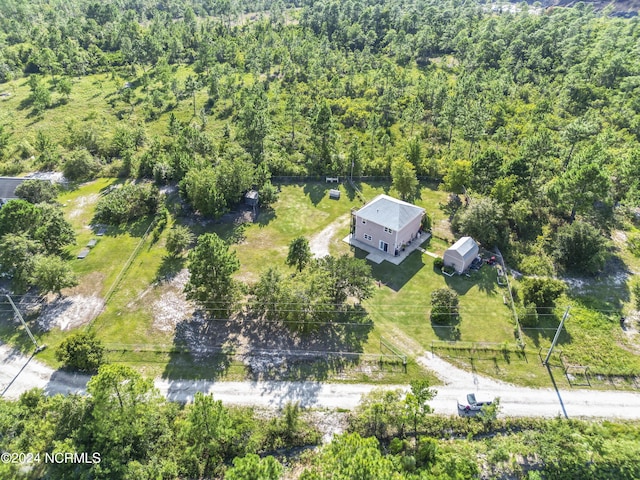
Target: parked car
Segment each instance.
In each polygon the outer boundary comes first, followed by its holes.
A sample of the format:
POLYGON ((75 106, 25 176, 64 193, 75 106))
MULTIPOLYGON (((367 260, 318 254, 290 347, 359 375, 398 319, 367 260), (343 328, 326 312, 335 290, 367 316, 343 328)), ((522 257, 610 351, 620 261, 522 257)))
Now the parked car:
POLYGON ((466 401, 460 402, 459 400, 457 404, 458 408, 458 414, 461 416, 474 416, 480 413, 483 406, 492 404, 492 401, 478 401, 476 398, 474 392, 466 395, 466 401))

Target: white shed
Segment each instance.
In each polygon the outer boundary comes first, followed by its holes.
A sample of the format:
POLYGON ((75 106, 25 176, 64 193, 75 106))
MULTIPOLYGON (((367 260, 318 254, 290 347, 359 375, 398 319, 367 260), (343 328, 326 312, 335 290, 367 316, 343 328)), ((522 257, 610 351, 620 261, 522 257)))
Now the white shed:
POLYGON ((478 244, 470 237, 461 237, 455 244, 445 251, 443 258, 444 265, 453 267, 458 273, 461 273, 468 269, 475 258, 477 257, 479 250, 478 244))

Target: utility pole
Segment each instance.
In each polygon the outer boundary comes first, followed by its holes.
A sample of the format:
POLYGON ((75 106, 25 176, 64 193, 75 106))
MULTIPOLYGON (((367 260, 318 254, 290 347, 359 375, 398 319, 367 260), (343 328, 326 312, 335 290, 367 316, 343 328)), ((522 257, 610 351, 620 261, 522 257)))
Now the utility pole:
POLYGON ((568 317, 569 313, 569 311, 571 307, 569 306, 566 310, 560 323, 553 340, 551 346, 545 359, 543 363, 543 365, 548 366, 548 362, 552 353, 553 349, 554 348, 556 344, 565 321, 568 317))
POLYGON ((18 309, 9 295, 7 293, 6 297, 10 303, 15 313, 24 327, 28 335, 34 344, 36 348, 35 354, 41 351, 47 346, 43 345, 38 345, 38 342, 32 334, 29 328, 18 309))

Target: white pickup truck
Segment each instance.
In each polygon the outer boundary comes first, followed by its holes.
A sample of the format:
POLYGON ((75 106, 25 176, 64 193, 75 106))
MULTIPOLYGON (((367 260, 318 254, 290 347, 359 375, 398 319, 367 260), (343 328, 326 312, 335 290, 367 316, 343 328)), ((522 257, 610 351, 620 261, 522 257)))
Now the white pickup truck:
POLYGON ((462 402, 458 401, 457 405, 458 409, 458 414, 461 416, 474 416, 480 413, 483 406, 492 404, 492 401, 477 401, 474 392, 466 395, 466 402, 462 402))

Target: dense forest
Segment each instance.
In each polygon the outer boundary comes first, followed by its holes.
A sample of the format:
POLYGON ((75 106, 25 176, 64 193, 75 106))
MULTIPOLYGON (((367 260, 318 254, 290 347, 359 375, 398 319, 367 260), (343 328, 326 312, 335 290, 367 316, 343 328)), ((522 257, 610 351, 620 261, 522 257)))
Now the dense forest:
POLYGON ((156 183, 177 182, 194 209, 215 217, 225 213, 248 188, 271 189, 270 176, 344 175, 391 176, 407 175, 440 179, 443 190, 467 196, 466 209, 455 194, 447 206, 454 230, 472 235, 487 246, 506 246, 512 262, 526 274, 551 274, 563 269, 592 274, 604 268, 607 230, 640 205, 640 82, 638 18, 610 18, 579 2, 575 7, 528 11, 526 4, 502 13, 477 2, 402 1, 214 2, 83 1, 19 2, 3 0, 0 10, 0 79, 5 85, 4 103, 28 85, 28 93, 16 108, 27 113, 28 125, 22 126, 7 110, 0 117, 0 173, 15 174, 34 169, 60 169, 73 181, 106 174, 153 179, 156 183), (85 117, 69 116, 77 96, 85 98, 86 90, 108 90, 104 104, 85 117), (595 259, 580 258, 593 251, 595 259))
POLYGON ((345 432, 319 448, 321 433, 312 422, 313 414, 289 403, 276 415, 250 409, 227 407, 209 396, 198 393, 193 403, 186 406, 164 400, 150 382, 126 366, 103 366, 87 387, 91 397, 75 395, 46 397, 38 388, 25 393, 15 403, 0 399, 0 449, 3 453, 0 474, 2 478, 99 479, 132 479, 221 478, 237 480, 275 480, 279 478, 328 479, 465 479, 469 478, 586 479, 631 479, 640 476, 638 464, 640 426, 636 423, 588 422, 558 419, 495 419, 496 410, 476 418, 433 416, 426 401, 435 393, 423 382, 413 382, 410 391, 374 391, 366 397, 356 411, 348 415, 345 432), (18 452, 34 454, 20 457, 18 452))

